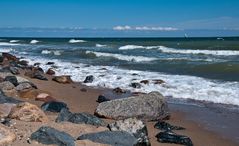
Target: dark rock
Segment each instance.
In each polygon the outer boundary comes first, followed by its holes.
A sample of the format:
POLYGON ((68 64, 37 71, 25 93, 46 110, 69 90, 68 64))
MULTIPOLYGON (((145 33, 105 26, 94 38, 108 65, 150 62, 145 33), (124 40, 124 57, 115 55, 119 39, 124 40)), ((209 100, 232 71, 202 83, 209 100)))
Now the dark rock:
POLYGON ((9 66, 2 68, 1 72, 2 71, 5 72, 10 72, 15 75, 20 74, 20 72, 18 68, 16 67, 9 66))
POLYGON ((106 144, 114 146, 137 146, 137 139, 132 135, 127 132, 123 131, 104 131, 102 132, 86 134, 82 135, 77 138, 77 140, 89 140, 98 143, 106 144))
POLYGON ((39 142, 40 143, 47 145, 52 145, 52 144, 60 146, 75 146, 74 139, 72 136, 62 131, 59 131, 53 128, 45 126, 39 128, 36 132, 32 133, 30 138, 31 140, 35 140, 39 142))
POLYGON ((118 87, 114 89, 113 88, 113 92, 117 93, 118 94, 126 93, 127 92, 122 89, 118 87))
POLYGON ((72 78, 71 80, 71 76, 67 76, 66 75, 62 76, 55 76, 51 79, 54 81, 59 82, 57 83, 68 84, 73 83, 72 78))
POLYGON ((0 62, 1 64, 4 60, 4 58, 1 54, 0 56, 0 62))
POLYGON ((12 83, 14 86, 18 86, 19 84, 17 78, 14 76, 9 76, 5 77, 4 81, 8 81, 12 83))
POLYGON ((41 80, 48 80, 43 74, 43 72, 37 69, 32 69, 34 70, 27 70, 24 75, 29 77, 32 78, 38 79, 41 80))
POLYGON ((87 76, 84 81, 84 83, 92 83, 94 79, 95 78, 91 75, 89 76, 87 76))
POLYGON ((46 65, 54 65, 56 63, 52 62, 47 62, 46 65))
POLYGON ((23 102, 14 98, 5 96, 3 92, 1 90, 0 93, 0 104, 6 103, 10 103, 17 104, 21 102, 23 102))
POLYGON ((154 84, 162 84, 166 82, 160 79, 156 79, 158 80, 153 80, 154 82, 154 84))
POLYGON ((11 119, 9 118, 2 118, 0 121, 0 123, 6 126, 10 127, 12 124, 11 119))
POLYGON ((18 64, 25 66, 28 66, 28 61, 24 60, 20 60, 22 61, 18 61, 18 64))
POLYGON ((35 73, 33 78, 41 80, 43 80, 47 81, 48 79, 41 73, 35 73))
POLYGON ((147 84, 149 84, 149 81, 147 80, 143 80, 141 81, 140 82, 140 83, 147 84))
POLYGON ((131 85, 130 86, 134 88, 141 88, 141 84, 139 83, 131 83, 131 85))
POLYGON ((42 63, 34 63, 33 67, 34 66, 38 66, 42 63))
POLYGON ((71 113, 68 109, 64 108, 65 109, 62 109, 58 116, 56 120, 56 122, 61 122, 66 121, 78 124, 88 124, 96 126, 104 126, 106 125, 104 121, 93 115, 86 113, 71 113))
POLYGON ((102 95, 99 95, 97 101, 99 103, 107 101, 110 101, 110 99, 102 95))
POLYGON ((50 68, 49 68, 46 73, 46 74, 50 75, 54 75, 55 73, 55 71, 50 68))
POLYGON ((138 76, 140 74, 135 73, 131 74, 134 76, 138 76))
POLYGON ((130 118, 128 119, 116 121, 115 122, 108 125, 109 129, 112 131, 125 131, 133 135, 137 138, 139 146, 149 146, 151 145, 149 139, 148 135, 147 128, 143 121, 139 120, 138 120, 135 118, 130 118))
POLYGON ((16 61, 14 62, 18 61, 18 58, 15 56, 8 53, 2 53, 3 58, 5 58, 10 61, 16 61))
POLYGON ((163 118, 169 115, 167 102, 166 101, 164 97, 158 92, 152 92, 148 94, 142 94, 138 96, 132 96, 127 98, 111 100, 112 101, 103 102, 99 104, 95 112, 95 114, 101 117, 103 117, 117 120, 119 119, 123 119, 135 117, 140 119, 144 119, 149 121, 154 120, 158 120, 163 118))
POLYGON ((63 108, 67 108, 68 110, 67 104, 63 102, 51 101, 49 102, 47 102, 41 105, 41 108, 45 111, 56 112, 60 112, 63 108))
POLYGON ((158 121, 154 126, 154 128, 162 130, 185 130, 185 128, 179 126, 175 126, 170 124, 163 121, 158 121))
POLYGON ((179 144, 187 146, 193 146, 193 144, 190 138, 186 136, 181 135, 177 135, 177 134, 171 131, 163 131, 165 132, 161 132, 156 135, 157 141, 158 141, 162 143, 170 143, 179 144))
POLYGON ((16 75, 20 74, 20 72, 18 68, 16 67, 10 67, 9 69, 12 74, 16 75))

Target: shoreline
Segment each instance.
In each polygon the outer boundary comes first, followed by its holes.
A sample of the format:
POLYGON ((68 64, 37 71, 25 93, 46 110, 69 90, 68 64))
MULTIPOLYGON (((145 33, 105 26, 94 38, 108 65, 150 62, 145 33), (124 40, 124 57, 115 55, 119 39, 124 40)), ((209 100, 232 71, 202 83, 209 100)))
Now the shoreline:
MULTIPOLYGON (((51 93, 52 96, 60 100, 65 102, 69 105, 71 112, 87 112, 93 114, 98 103, 96 102, 98 95, 104 93, 106 89, 98 88, 100 89, 84 86, 79 83, 67 84, 60 84, 50 80, 48 81, 42 81, 34 79, 27 78, 39 87, 43 91, 51 93), (85 88, 88 92, 82 92, 81 89, 85 88), (80 106, 77 105, 80 104, 80 106)), ((176 125, 185 127, 187 129, 184 131, 175 131, 179 134, 183 134, 189 136, 192 140, 195 146, 207 145, 228 146, 234 146, 238 145, 238 142, 228 138, 212 130, 207 129, 207 127, 193 118, 190 109, 186 112, 181 108, 185 105, 171 108, 173 104, 169 104, 169 109, 172 115, 168 122, 176 125)), ((169 146, 176 144, 171 144, 161 143, 157 142, 155 136, 160 130, 155 129, 153 126, 156 122, 147 122, 146 124, 148 129, 150 141, 152 146, 156 145, 169 146)), ((103 119, 107 122, 111 122, 114 120, 107 119, 103 119)), ((39 102, 32 101, 36 103, 35 104, 39 105, 39 102)), ((51 75, 47 77, 51 79, 51 75)))
MULTIPOLYGON (((67 106, 71 112, 78 113, 85 112, 94 115, 96 108, 99 103, 96 101, 99 95, 112 91, 112 89, 99 88, 95 87, 89 87, 77 82, 67 84, 63 84, 56 82, 52 80, 54 76, 45 74, 44 72, 40 78, 44 77, 44 78, 49 80, 39 80, 39 76, 37 77, 38 79, 31 78, 26 74, 27 66, 25 70, 19 68, 20 74, 16 76, 24 78, 38 87, 36 89, 25 92, 17 92, 15 98, 21 101, 28 102, 35 105, 40 108, 44 101, 37 101, 36 98, 40 93, 46 93, 50 95, 55 100, 64 102, 67 106)), ((195 146, 207 145, 208 146, 214 145, 221 146, 237 146, 239 142, 230 137, 231 135, 230 130, 224 135, 223 131, 217 131, 217 127, 210 127, 213 129, 208 128, 208 125, 199 120, 209 120, 210 125, 213 121, 213 117, 207 118, 213 114, 209 109, 201 110, 192 106, 186 105, 180 105, 169 103, 169 110, 171 114, 170 119, 165 121, 173 125, 181 126, 187 129, 185 130, 173 131, 180 135, 184 135, 189 137, 192 141, 195 146), (203 118, 198 120, 198 117, 203 118)), ((59 123, 54 122, 58 114, 59 113, 45 112, 46 116, 49 120, 44 123, 38 122, 24 122, 20 120, 11 119, 12 122, 15 123, 10 130, 17 135, 16 140, 12 144, 12 146, 24 146, 28 143, 41 146, 42 144, 34 142, 32 143, 28 141, 31 134, 36 131, 39 127, 44 126, 52 126, 69 134, 76 139, 80 134, 92 133, 102 131, 109 129, 105 127, 98 127, 89 125, 81 124, 75 124, 67 122, 59 123)), ((172 146, 176 144, 159 143, 155 136, 161 131, 153 127, 156 122, 145 122, 147 127, 148 135, 150 142, 152 146, 160 145, 165 146, 172 146)), ((84 141, 80 140, 76 142, 78 146, 88 145, 92 146, 89 141, 84 141), (81 144, 77 143, 80 142, 81 144)), ((237 119, 234 124, 222 123, 216 123, 222 126, 228 125, 230 128, 234 128, 237 126, 236 123, 239 119, 237 119)), ((227 122, 229 119, 225 120, 219 113, 216 120, 221 120, 227 122)), ((100 118, 107 123, 111 123, 115 121, 110 119, 100 118)), ((9 66, 11 62, 7 62, 2 61, 5 66, 9 66)), ((15 60, 16 58, 10 55, 7 57, 11 60, 15 60)), ((22 62, 20 63, 27 64, 26 62, 22 62)), ((5 80, 6 77, 1 77, 5 80)))

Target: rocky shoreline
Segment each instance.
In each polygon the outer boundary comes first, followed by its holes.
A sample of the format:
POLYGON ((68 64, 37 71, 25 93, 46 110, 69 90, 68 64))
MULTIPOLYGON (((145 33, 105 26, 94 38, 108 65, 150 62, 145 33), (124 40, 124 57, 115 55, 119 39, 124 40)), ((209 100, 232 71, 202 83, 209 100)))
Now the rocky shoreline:
MULTIPOLYGON (((70 77, 66 75, 60 76, 54 76, 54 69, 50 68, 46 73, 39 67, 39 63, 30 66, 28 62, 13 55, 3 52, 0 58, 1 67, 0 72, 0 114, 1 118, 0 133, 0 145, 57 145, 61 146, 87 145, 91 146, 98 145, 129 146, 172 145, 172 143, 190 146, 199 144, 190 139, 190 135, 177 133, 180 131, 187 131, 188 128, 169 124, 167 120, 173 119, 175 114, 169 112, 169 108, 166 100, 159 92, 152 92, 148 94, 138 93, 132 93, 126 98, 113 100, 109 97, 103 95, 101 91, 80 86, 79 84, 73 82, 70 77), (154 129, 155 134, 152 133, 152 124, 154 129), (61 95, 68 96, 64 98, 60 98, 61 95), (85 99, 94 95, 93 101, 92 98, 85 99), (74 99, 69 98, 69 96, 74 96, 74 99)), ((127 94, 121 89, 116 87, 112 92, 116 94, 127 94)), ((83 82, 92 82, 94 78, 93 76, 87 76, 83 82)), ((131 85, 136 88, 141 85, 135 83, 131 85)), ((54 65, 54 62, 48 62, 48 64, 54 65)), ((146 81, 141 83, 148 83, 146 81)))

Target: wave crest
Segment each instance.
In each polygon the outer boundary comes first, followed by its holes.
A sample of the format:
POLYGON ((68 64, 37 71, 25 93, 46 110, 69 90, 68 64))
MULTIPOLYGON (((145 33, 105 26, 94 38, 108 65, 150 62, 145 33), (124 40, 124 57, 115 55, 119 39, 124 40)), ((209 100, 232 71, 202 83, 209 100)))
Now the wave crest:
POLYGON ((152 61, 157 60, 157 58, 153 58, 141 56, 134 56, 126 55, 118 54, 106 53, 98 52, 90 51, 86 51, 86 54, 92 53, 96 55, 98 57, 111 57, 115 58, 119 60, 129 61, 136 62, 148 62, 152 61))
POLYGON ((82 43, 87 41, 81 40, 71 39, 70 38, 69 43, 82 43))

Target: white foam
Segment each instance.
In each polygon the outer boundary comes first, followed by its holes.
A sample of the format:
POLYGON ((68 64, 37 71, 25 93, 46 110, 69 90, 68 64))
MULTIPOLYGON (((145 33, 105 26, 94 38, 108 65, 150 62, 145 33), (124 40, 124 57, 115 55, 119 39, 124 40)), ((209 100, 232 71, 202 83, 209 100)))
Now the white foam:
MULTIPOLYGON (((76 81, 83 82, 87 75, 91 75, 95 76, 95 80, 91 83, 87 83, 86 85, 90 86, 110 88, 120 87, 124 89, 128 89, 132 91, 149 92, 153 91, 157 91, 161 92, 165 96, 171 96, 174 98, 182 98, 193 99, 203 101, 210 101, 216 103, 221 103, 228 104, 239 105, 239 82, 218 82, 198 77, 181 75, 170 75, 161 73, 153 72, 141 71, 120 69, 120 68, 108 66, 92 66, 86 67, 85 64, 79 64, 64 62, 57 60, 51 60, 56 63, 54 64, 60 68, 55 68, 56 72, 56 75, 71 75, 73 80, 76 81), (150 81, 149 85, 142 84, 142 89, 135 89, 129 86, 130 83, 135 82, 139 82, 146 79, 150 81), (153 83, 152 79, 161 79, 165 81, 165 84, 157 85, 153 83), (102 70, 102 68, 106 68, 108 70, 102 70), (134 73, 139 75, 131 75, 134 73)), ((29 60, 32 64, 36 62, 41 62, 44 64, 50 60, 42 59, 32 58, 32 60, 29 60)), ((43 65, 42 68, 46 71, 50 67, 43 65)))
POLYGON ((108 45, 96 44, 96 47, 106 47, 108 45))
POLYGON ((183 54, 200 54, 209 55, 224 56, 228 56, 239 55, 239 51, 227 50, 200 50, 184 49, 179 49, 171 48, 163 46, 146 46, 130 45, 127 45, 119 47, 119 50, 124 50, 141 49, 157 49, 164 53, 168 53, 183 54))
POLYGON ((165 47, 163 46, 146 46, 132 45, 127 45, 119 47, 119 50, 126 50, 139 49, 156 49, 161 47, 165 47))
POLYGON ((225 50, 199 50, 183 49, 177 49, 164 47, 160 47, 159 50, 165 53, 170 53, 185 54, 198 54, 213 55, 224 56, 228 56, 239 55, 239 51, 225 50))
POLYGON ((8 53, 14 51, 14 49, 12 48, 0 48, 0 52, 4 53, 8 53))
POLYGON ((87 41, 81 40, 71 39, 70 38, 69 43, 82 43, 87 41))
POLYGON ((137 56, 124 55, 120 54, 106 53, 98 52, 90 51, 86 51, 86 54, 92 53, 96 55, 98 57, 102 57, 100 56, 107 57, 111 57, 116 58, 120 60, 130 61, 135 62, 146 62, 156 60, 158 59, 156 58, 151 57, 137 56))
POLYGON ((16 46, 21 44, 14 43, 2 42, 0 42, 0 46, 16 46))
POLYGON ((41 54, 53 54, 57 56, 61 55, 61 52, 57 50, 53 51, 47 50, 42 50, 41 54))
POLYGON ((135 45, 124 45, 126 46, 122 46, 118 49, 121 50, 125 50, 138 49, 144 49, 146 47, 135 45))
POLYGON ((36 44, 41 41, 36 40, 32 40, 31 39, 30 44, 36 44))
POLYGON ((10 43, 16 43, 20 41, 21 40, 10 40, 10 43))

